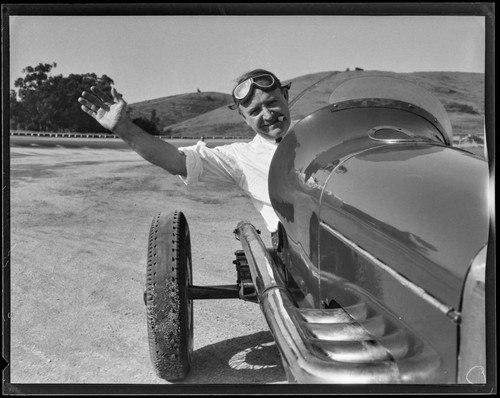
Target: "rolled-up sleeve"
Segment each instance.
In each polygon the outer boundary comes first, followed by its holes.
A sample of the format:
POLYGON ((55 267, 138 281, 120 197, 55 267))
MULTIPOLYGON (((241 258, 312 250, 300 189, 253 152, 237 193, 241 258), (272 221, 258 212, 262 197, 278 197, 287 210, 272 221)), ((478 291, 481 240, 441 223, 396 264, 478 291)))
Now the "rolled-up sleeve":
POLYGON ((186 161, 187 177, 180 176, 181 180, 187 185, 193 184, 199 181, 206 182, 213 182, 236 183, 238 184, 242 177, 242 171, 236 158, 230 154, 232 153, 226 150, 222 147, 211 148, 201 145, 196 145, 187 147, 181 147, 178 149, 186 155, 186 161))
POLYGON ((190 185, 196 183, 199 179, 203 171, 203 166, 200 157, 197 153, 194 146, 192 147, 182 147, 178 149, 185 154, 186 158, 186 163, 187 177, 179 176, 186 185, 190 185))

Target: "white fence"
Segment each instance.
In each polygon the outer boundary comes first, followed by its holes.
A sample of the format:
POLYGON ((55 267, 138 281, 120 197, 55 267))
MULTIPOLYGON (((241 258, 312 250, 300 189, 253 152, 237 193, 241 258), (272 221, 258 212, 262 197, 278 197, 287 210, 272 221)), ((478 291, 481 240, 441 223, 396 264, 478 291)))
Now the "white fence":
POLYGON ((92 133, 87 134, 81 133, 66 133, 44 132, 20 131, 10 131, 10 135, 17 136, 45 137, 71 138, 119 138, 119 136, 110 134, 106 134, 92 133))
MULTIPOLYGON (((17 136, 45 137, 70 138, 86 138, 109 139, 117 139, 121 137, 111 134, 89 133, 88 134, 82 133, 68 133, 44 132, 22 131, 14 131, 10 130, 10 135, 17 136)), ((203 136, 205 140, 216 139, 228 139, 233 140, 244 139, 248 139, 251 137, 237 136, 203 136)), ((186 136, 182 137, 160 136, 156 136, 162 140, 169 139, 175 140, 180 139, 193 140, 197 140, 201 139, 201 136, 186 136)))

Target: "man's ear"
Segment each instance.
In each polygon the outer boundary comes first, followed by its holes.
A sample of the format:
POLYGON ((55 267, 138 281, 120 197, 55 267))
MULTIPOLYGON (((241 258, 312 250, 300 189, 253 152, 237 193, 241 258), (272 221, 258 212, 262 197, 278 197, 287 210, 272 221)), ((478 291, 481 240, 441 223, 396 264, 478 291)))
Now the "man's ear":
POLYGON ((289 99, 289 93, 288 88, 285 88, 284 90, 284 94, 283 92, 285 99, 286 97, 287 102, 289 99))
POLYGON ((239 114, 245 122, 248 126, 249 124, 249 123, 245 116, 241 111, 242 110, 238 108, 238 112, 239 114))
POLYGON ((282 90, 283 95, 288 102, 289 98, 289 89, 291 85, 292 84, 289 84, 281 87, 281 92, 282 90))

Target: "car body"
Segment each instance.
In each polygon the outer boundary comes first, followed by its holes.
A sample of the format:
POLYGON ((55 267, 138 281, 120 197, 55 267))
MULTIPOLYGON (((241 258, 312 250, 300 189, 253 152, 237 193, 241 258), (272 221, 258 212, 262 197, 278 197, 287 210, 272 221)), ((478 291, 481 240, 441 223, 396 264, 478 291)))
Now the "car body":
POLYGON ((453 146, 451 124, 441 103, 427 91, 409 82, 391 77, 363 75, 340 84, 331 95, 330 104, 302 119, 282 140, 272 161, 269 178, 270 198, 280 221, 279 230, 280 242, 276 253, 270 253, 251 224, 242 221, 236 230, 249 265, 258 300, 278 346, 289 381, 303 383, 384 383, 441 384, 484 383, 486 362, 485 327, 485 272, 489 230, 488 162, 453 146))

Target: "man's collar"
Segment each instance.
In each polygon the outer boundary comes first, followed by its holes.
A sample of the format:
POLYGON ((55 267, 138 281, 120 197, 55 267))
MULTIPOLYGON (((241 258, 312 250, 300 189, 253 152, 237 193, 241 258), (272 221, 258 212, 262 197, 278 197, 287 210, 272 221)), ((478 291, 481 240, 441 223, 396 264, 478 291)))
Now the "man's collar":
POLYGON ((259 141, 259 143, 269 144, 270 145, 277 145, 276 141, 272 138, 268 138, 257 133, 253 140, 255 141, 259 141))

